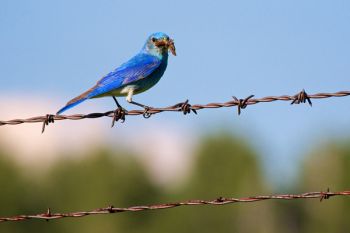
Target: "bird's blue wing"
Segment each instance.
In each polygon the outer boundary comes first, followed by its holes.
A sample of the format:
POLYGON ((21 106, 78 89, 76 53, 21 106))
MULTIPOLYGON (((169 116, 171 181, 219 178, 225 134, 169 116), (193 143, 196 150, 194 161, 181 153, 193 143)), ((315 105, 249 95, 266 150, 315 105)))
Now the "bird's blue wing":
POLYGON ((98 81, 96 85, 92 88, 90 94, 89 92, 88 98, 90 98, 107 93, 113 90, 121 87, 127 85, 131 84, 143 78, 145 78, 153 72, 157 68, 158 68, 161 63, 160 59, 154 56, 144 53, 140 53, 125 63, 115 70, 111 72, 98 81))
POLYGON ((108 74, 98 81, 96 85, 80 95, 71 100, 62 108, 56 114, 60 114, 67 110, 88 99, 101 95, 105 94, 111 91, 133 83, 143 78, 145 78, 158 68, 161 63, 160 59, 154 56, 144 53, 140 53, 134 57, 127 62, 123 64, 118 68, 108 74))

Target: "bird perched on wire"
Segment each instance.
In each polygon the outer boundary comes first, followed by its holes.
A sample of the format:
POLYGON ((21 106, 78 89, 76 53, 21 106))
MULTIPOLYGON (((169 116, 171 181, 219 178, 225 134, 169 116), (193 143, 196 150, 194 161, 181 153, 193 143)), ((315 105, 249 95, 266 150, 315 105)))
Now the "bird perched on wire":
POLYGON ((158 32, 149 36, 141 51, 135 56, 128 61, 105 76, 96 83, 96 85, 80 95, 71 100, 62 108, 56 113, 58 115, 88 99, 109 96, 113 97, 114 100, 117 105, 119 110, 123 109, 116 99, 116 96, 126 96, 126 100, 130 103, 145 108, 145 110, 149 109, 148 106, 133 101, 133 95, 138 94, 147 90, 154 86, 160 79, 166 70, 168 59, 168 51, 169 51, 176 56, 176 52, 174 42, 169 36, 162 32, 158 32))

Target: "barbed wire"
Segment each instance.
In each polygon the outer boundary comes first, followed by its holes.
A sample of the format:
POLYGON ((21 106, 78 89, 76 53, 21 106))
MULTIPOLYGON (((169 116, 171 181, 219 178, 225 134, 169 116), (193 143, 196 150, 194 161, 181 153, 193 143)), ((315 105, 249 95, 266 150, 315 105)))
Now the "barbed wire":
POLYGON ((252 105, 260 103, 279 101, 291 101, 291 104, 295 104, 308 103, 311 107, 312 105, 311 99, 321 99, 335 97, 344 97, 350 95, 350 91, 341 91, 333 93, 320 93, 308 95, 304 90, 295 95, 268 96, 260 98, 253 98, 255 95, 251 95, 243 99, 238 99, 234 95, 232 100, 226 102, 220 103, 197 104, 191 105, 188 100, 171 106, 160 108, 150 108, 143 110, 132 110, 128 111, 124 109, 117 109, 113 111, 109 111, 102 113, 79 114, 69 115, 58 115, 48 114, 45 116, 38 116, 25 119, 16 119, 4 121, 0 121, 0 126, 7 125, 16 125, 26 123, 35 123, 42 122, 42 132, 44 132, 46 126, 50 123, 54 123, 55 121, 66 120, 78 120, 90 118, 112 117, 112 128, 115 122, 119 121, 124 122, 127 115, 134 116, 141 115, 145 118, 148 118, 155 114, 163 112, 181 112, 185 114, 193 113, 197 114, 198 110, 205 109, 209 109, 227 107, 232 107, 236 106, 239 114, 241 114, 241 110, 246 108, 248 105, 252 105))
POLYGON ((45 213, 36 214, 32 215, 21 215, 10 217, 0 217, 0 222, 17 221, 22 221, 32 219, 40 219, 49 220, 67 218, 84 217, 89 215, 108 214, 127 212, 134 212, 150 210, 158 210, 172 208, 182 206, 212 205, 214 206, 231 204, 238 203, 244 203, 261 201, 268 200, 283 200, 306 199, 318 199, 321 201, 328 198, 335 196, 350 196, 350 191, 330 192, 328 188, 328 190, 324 192, 310 192, 299 194, 291 194, 269 195, 257 196, 238 198, 229 198, 221 197, 211 200, 189 200, 180 202, 161 204, 148 205, 127 207, 128 208, 122 208, 110 206, 89 211, 83 211, 67 213, 52 213, 49 207, 45 213))

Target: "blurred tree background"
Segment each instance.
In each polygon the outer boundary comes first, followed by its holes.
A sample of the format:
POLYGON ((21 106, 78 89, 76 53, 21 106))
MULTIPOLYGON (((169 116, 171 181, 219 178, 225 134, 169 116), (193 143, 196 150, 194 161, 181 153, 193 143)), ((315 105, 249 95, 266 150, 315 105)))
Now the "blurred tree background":
MULTIPOLYGON (((247 142, 228 133, 220 132, 202 138, 194 154, 195 162, 187 179, 175 189, 167 189, 153 183, 142 165, 135 156, 126 151, 117 151, 106 148, 97 148, 79 159, 71 159, 77 155, 69 155, 40 175, 24 172, 11 158, 11 154, 5 154, 0 148, 0 216, 9 216, 21 214, 32 214, 44 212, 50 206, 53 212, 67 212, 93 209, 110 205, 120 207, 177 201, 191 199, 212 199, 220 196, 229 197, 239 197, 266 194, 278 192, 263 174, 258 154, 247 142)), ((350 210, 350 201, 346 198, 334 198, 321 203, 317 200, 279 201, 269 201, 246 204, 237 204, 213 207, 211 206, 185 207, 165 210, 94 216, 47 221, 32 220, 20 222, 0 223, 0 232, 109 232, 220 232, 346 232, 350 227, 347 214, 350 210)), ((329 187, 333 190, 347 190, 350 179, 346 172, 350 167, 350 147, 345 143, 330 143, 316 147, 302 162, 298 182, 291 184, 288 192, 322 191, 329 187)))

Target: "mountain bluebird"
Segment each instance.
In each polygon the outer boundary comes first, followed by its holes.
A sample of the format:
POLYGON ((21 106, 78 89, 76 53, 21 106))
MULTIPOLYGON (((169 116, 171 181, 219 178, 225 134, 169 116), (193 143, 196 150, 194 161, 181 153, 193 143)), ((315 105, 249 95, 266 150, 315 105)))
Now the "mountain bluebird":
POLYGON ((169 36, 161 32, 150 35, 139 53, 128 61, 105 76, 97 82, 97 84, 85 92, 71 100, 62 108, 57 113, 58 115, 88 99, 109 96, 113 97, 119 109, 122 109, 115 96, 126 96, 126 100, 130 103, 148 109, 148 106, 135 102, 132 99, 133 95, 138 94, 147 90, 154 86, 160 79, 166 70, 168 59, 168 51, 169 51, 176 56, 175 46, 173 40, 169 38, 169 36))

